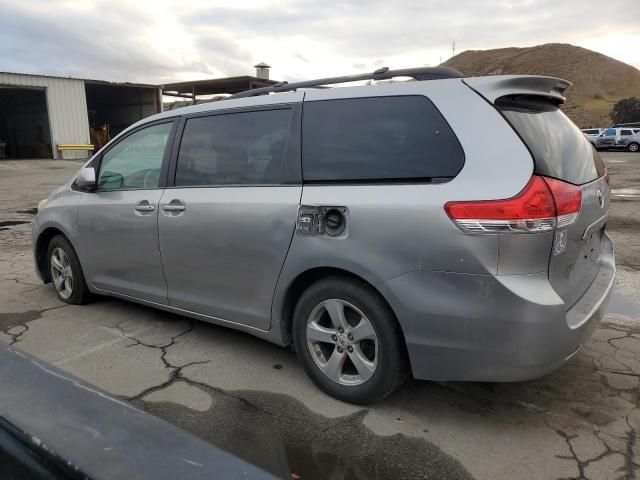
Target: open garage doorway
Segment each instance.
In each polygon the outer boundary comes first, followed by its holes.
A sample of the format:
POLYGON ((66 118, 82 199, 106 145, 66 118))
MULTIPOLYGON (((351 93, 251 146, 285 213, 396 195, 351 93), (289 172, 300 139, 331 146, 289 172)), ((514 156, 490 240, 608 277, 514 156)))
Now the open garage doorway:
POLYGON ((52 148, 45 88, 24 88, 4 87, 0 86, 0 159, 19 159, 52 158, 52 148))
POLYGON ((134 123, 144 118, 160 112, 160 93, 158 87, 141 85, 121 84, 85 80, 85 88, 91 140, 97 151, 109 140, 134 123))

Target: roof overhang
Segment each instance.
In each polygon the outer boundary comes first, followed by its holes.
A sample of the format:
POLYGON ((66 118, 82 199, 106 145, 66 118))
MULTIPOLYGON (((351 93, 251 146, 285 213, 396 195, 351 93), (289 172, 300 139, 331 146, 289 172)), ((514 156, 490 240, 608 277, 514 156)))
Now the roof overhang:
POLYGON ((173 96, 187 98, 192 98, 195 96, 205 95, 232 94, 251 89, 271 86, 277 83, 277 81, 250 76, 238 76, 236 77, 219 78, 193 81, 177 82, 162 85, 163 95, 173 96))

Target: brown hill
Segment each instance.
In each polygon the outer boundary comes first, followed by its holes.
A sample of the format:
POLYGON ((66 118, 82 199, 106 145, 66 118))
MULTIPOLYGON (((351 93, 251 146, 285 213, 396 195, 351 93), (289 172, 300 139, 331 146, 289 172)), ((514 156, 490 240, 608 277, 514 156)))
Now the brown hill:
POLYGON ((443 65, 454 68, 469 76, 507 74, 532 74, 559 77, 570 81, 574 84, 567 93, 567 103, 562 108, 580 128, 595 127, 605 127, 611 124, 609 114, 614 103, 623 98, 633 96, 640 97, 640 70, 614 59, 587 49, 567 44, 545 44, 532 47, 465 51, 447 60, 443 65))

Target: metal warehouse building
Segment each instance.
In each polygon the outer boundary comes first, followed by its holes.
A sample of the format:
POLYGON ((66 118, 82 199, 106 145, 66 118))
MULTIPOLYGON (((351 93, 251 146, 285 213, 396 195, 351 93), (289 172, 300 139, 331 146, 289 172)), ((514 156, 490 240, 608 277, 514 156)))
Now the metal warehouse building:
POLYGON ((91 145, 100 148, 106 141, 137 121, 150 115, 161 112, 163 108, 162 99, 163 95, 179 98, 188 103, 211 100, 211 96, 236 93, 244 90, 272 85, 277 82, 269 79, 269 65, 262 63, 255 65, 257 76, 242 76, 182 82, 160 85, 117 83, 95 80, 27 74, 0 72, 0 159, 11 158, 27 159, 32 158, 85 158, 89 156, 91 145))
POLYGON ((158 86, 141 84, 115 83, 93 80, 0 72, 0 158, 85 158, 89 155, 87 149, 67 150, 65 146, 72 148, 85 147, 91 144, 90 128, 100 130, 106 125, 112 137, 131 124, 149 115, 160 112, 162 108, 162 89, 158 86))

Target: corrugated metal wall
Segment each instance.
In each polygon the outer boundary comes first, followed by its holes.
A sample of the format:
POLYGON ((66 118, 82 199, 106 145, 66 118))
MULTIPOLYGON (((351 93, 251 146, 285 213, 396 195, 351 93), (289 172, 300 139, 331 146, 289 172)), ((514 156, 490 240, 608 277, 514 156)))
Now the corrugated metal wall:
MULTIPOLYGON (((56 144, 88 144, 90 140, 85 88, 83 80, 59 78, 31 75, 26 75, 0 72, 0 87, 7 86, 41 87, 46 89, 47 106, 49 114, 49 125, 51 133, 54 158, 62 158, 56 148, 56 144)), ((87 152, 79 151, 66 151, 63 158, 82 158, 87 156, 87 152)))

